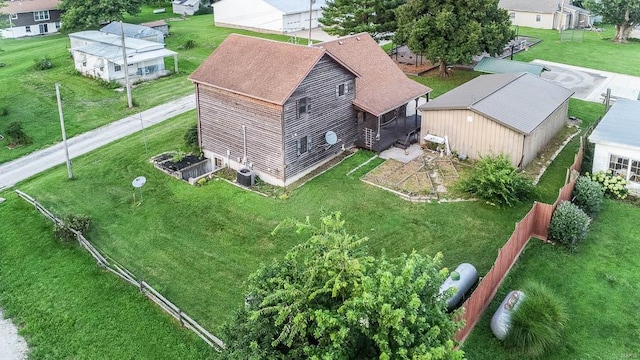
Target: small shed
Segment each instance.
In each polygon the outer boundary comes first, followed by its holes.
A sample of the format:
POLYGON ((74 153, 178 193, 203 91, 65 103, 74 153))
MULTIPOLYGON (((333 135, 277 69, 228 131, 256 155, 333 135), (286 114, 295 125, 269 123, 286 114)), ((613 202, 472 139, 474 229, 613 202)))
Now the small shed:
POLYGON ((474 68, 474 71, 489 73, 520 73, 524 72, 539 76, 544 71, 550 71, 550 69, 542 65, 534 64, 512 60, 501 59, 485 56, 478 63, 474 68))
POLYGON ((611 170, 614 174, 622 176, 630 182, 628 188, 636 193, 640 193, 640 101, 625 99, 618 99, 596 127, 588 139, 595 145, 593 159, 593 172, 611 170))
POLYGON ((418 107, 422 111, 421 143, 425 143, 424 137, 428 134, 448 137, 451 150, 474 159, 489 155, 507 154, 514 166, 525 167, 567 122, 568 102, 574 92, 528 73, 506 73, 480 76, 418 107))
POLYGON ((172 0, 172 13, 182 15, 187 15, 191 16, 199 9, 200 5, 200 0, 172 0))
POLYGON ((141 23, 140 25, 146 26, 153 29, 160 31, 165 37, 169 35, 169 26, 166 22, 165 20, 158 20, 156 21, 141 23))

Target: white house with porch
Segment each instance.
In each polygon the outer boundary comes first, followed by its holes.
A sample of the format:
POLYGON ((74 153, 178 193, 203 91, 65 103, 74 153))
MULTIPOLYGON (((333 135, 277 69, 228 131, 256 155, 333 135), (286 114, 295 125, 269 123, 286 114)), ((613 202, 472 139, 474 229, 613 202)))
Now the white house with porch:
POLYGON ((640 101, 625 99, 618 99, 598 124, 588 139, 594 144, 593 167, 593 172, 604 171, 609 171, 624 178, 631 183, 627 187, 636 194, 640 194, 640 101))
MULTIPOLYGON (((83 31, 69 34, 71 50, 76 70, 87 76, 108 81, 124 82, 125 77, 123 51, 120 36, 96 31, 83 31)), ((178 72, 177 52, 166 49, 164 43, 125 37, 125 43, 129 77, 131 81, 143 80, 150 80, 170 74, 170 70, 165 69, 165 57, 174 57, 174 71, 178 72)))

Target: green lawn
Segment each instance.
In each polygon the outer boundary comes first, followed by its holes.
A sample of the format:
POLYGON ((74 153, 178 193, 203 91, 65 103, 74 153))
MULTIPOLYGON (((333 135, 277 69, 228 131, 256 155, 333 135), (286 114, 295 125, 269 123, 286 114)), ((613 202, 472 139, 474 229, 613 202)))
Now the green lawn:
POLYGON ((517 358, 503 349, 490 331, 490 320, 498 306, 510 290, 517 289, 529 280, 541 281, 567 303, 569 318, 562 345, 544 359, 634 359, 640 357, 640 348, 637 341, 640 337, 640 314, 637 310, 638 301, 637 297, 640 292, 640 276, 637 270, 640 266, 640 230, 637 225, 637 220, 640 216, 640 207, 607 200, 599 217, 592 223, 589 237, 579 248, 577 253, 572 254, 559 245, 554 246, 532 239, 521 258, 503 284, 488 310, 462 348, 468 353, 469 359, 479 359, 496 360, 517 358))

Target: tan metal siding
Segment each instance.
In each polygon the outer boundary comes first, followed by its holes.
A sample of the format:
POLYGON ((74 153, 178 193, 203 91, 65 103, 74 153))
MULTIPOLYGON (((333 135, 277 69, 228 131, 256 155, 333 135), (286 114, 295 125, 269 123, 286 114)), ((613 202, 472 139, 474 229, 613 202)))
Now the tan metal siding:
POLYGON ((559 107, 541 124, 528 136, 525 139, 524 145, 525 151, 525 156, 521 166, 525 166, 534 159, 537 154, 566 124, 568 109, 568 99, 559 107))
POLYGON ((227 158, 227 151, 231 152, 229 158, 234 161, 243 158, 243 142, 242 125, 246 126, 247 159, 255 168, 280 180, 284 180, 284 167, 282 149, 282 129, 281 125, 282 107, 274 104, 235 94, 200 84, 196 84, 197 90, 198 111, 200 123, 200 135, 202 149, 210 151, 223 158, 227 158))
POLYGON ((480 156, 495 155, 502 153, 509 155, 514 166, 520 163, 522 156, 524 136, 517 132, 481 115, 466 109, 460 110, 438 110, 422 111, 421 144, 424 144, 424 136, 428 133, 448 138, 451 149, 459 154, 465 154, 472 159, 479 159, 480 156), (472 116, 472 121, 468 121, 468 116, 472 116))
POLYGON ((286 180, 304 172, 315 164, 322 162, 340 152, 342 143, 348 147, 353 145, 357 136, 356 115, 352 103, 355 96, 355 77, 332 59, 325 55, 312 70, 284 105, 284 139, 286 180), (302 137, 311 135, 311 147, 308 153, 298 156, 297 141, 302 137), (306 96, 310 108, 308 112, 297 118, 297 110, 296 101, 306 96), (328 130, 334 131, 339 139, 338 143, 330 147, 326 144, 325 135, 328 130), (336 91, 337 85, 347 83, 348 91, 344 96, 338 97, 336 91))

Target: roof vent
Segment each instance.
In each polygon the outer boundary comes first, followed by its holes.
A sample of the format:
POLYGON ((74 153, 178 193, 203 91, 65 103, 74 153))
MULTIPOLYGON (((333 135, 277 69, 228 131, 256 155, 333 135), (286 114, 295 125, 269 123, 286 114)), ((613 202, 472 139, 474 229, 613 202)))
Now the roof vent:
POLYGON ((340 45, 343 45, 343 41, 338 41, 339 46, 340 45))
POLYGON ((356 37, 356 40, 359 41, 362 39, 360 37, 356 37))

